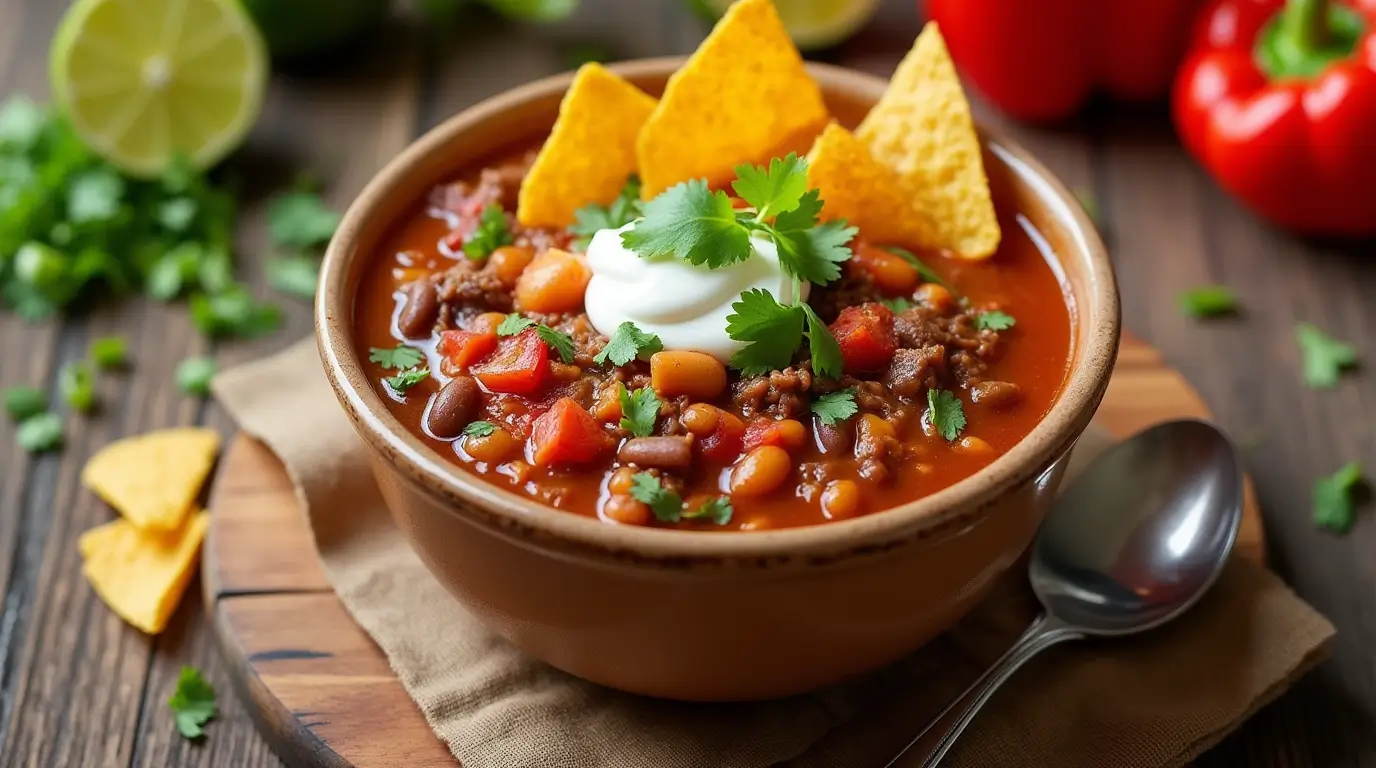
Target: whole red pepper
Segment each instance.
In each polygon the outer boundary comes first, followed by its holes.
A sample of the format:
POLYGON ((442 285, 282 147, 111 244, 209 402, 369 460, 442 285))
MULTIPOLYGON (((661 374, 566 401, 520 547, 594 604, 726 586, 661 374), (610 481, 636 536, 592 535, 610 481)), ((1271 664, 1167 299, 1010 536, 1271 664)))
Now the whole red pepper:
POLYGON ((1339 4, 1312 0, 1214 0, 1199 19, 1192 51, 1178 74, 1173 97, 1174 119, 1186 146, 1222 186, 1264 218, 1304 234, 1337 236, 1362 236, 1376 233, 1376 36, 1376 0, 1355 0, 1339 4))
POLYGON ((1149 101, 1166 96, 1185 45, 1197 0, 927 0, 928 15, 939 24, 952 56, 966 78, 991 102, 1015 118, 1032 121, 1051 121, 1071 115, 1097 90, 1129 101, 1149 101))

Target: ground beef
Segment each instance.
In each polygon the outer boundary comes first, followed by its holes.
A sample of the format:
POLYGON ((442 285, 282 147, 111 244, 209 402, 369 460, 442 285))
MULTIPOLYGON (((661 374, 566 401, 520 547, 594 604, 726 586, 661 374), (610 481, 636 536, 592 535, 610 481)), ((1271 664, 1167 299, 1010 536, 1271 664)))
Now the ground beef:
POLYGON ((976 381, 1001 354, 999 334, 995 331, 978 329, 975 324, 976 311, 963 307, 952 314, 942 315, 927 307, 911 307, 895 317, 895 329, 901 348, 894 361, 903 356, 910 364, 916 357, 911 353, 938 347, 946 353, 945 372, 936 371, 927 386, 938 385, 944 387, 976 381))
POLYGON ((809 365, 801 364, 767 374, 741 379, 732 388, 733 402, 747 418, 765 414, 775 419, 800 418, 809 413, 810 399, 808 392, 814 381, 809 365))
POLYGON ((842 309, 851 306, 858 306, 865 303, 880 301, 886 297, 875 285, 870 273, 848 262, 843 271, 841 278, 824 289, 814 288, 809 297, 808 302, 821 317, 829 323, 835 320, 842 309))
MULTIPOLYGON (((479 263, 466 260, 459 262, 437 277, 439 290, 439 297, 444 307, 450 310, 449 317, 456 320, 459 310, 468 309, 482 311, 511 312, 513 307, 512 293, 494 274, 479 263)), ((457 327, 452 321, 449 327, 457 327)))
POLYGON ((884 383, 895 395, 914 400, 924 396, 926 390, 941 388, 946 374, 946 351, 944 345, 930 344, 917 349, 903 348, 896 351, 884 376, 884 383))

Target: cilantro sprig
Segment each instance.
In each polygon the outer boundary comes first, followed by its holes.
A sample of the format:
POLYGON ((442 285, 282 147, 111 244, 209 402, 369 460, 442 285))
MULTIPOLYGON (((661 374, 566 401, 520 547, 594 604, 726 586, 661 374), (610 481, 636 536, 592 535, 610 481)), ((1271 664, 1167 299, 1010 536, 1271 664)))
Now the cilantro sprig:
POLYGON ((850 418, 857 414, 859 409, 855 399, 856 387, 852 387, 825 394, 812 402, 811 410, 825 426, 833 426, 850 418))
POLYGON ((384 377, 384 382, 394 391, 398 394, 402 394, 412 387, 430 377, 430 370, 424 366, 419 368, 409 368, 389 377, 384 377))
POLYGON ((563 362, 567 364, 572 363, 576 356, 576 344, 570 335, 547 326, 513 312, 507 315, 499 325, 497 329, 498 336, 513 336, 533 327, 536 331, 538 337, 555 351, 563 362))
POLYGON ((619 388, 619 400, 623 415, 619 423, 621 427, 631 432, 634 436, 643 437, 651 435, 655 429, 662 403, 651 387, 644 387, 631 392, 622 384, 619 388))
POLYGON ((631 496, 649 506, 657 520, 664 522, 676 522, 683 516, 683 500, 678 493, 664 486, 656 475, 644 472, 639 472, 632 475, 631 496))
POLYGON ((393 349, 381 348, 369 348, 369 360, 385 368, 403 369, 415 366, 425 359, 424 354, 421 350, 407 345, 399 345, 393 349))
POLYGON ((999 310, 983 311, 976 315, 974 322, 976 329, 1002 331, 1015 327, 1016 321, 1014 317, 999 310))
POLYGON ((179 733, 186 739, 198 739, 204 735, 203 726, 219 714, 213 686, 194 667, 184 666, 179 675, 176 689, 168 701, 168 705, 174 716, 174 722, 179 733))
POLYGON ((505 212, 499 204, 491 203, 482 210, 477 227, 468 237, 463 246, 463 252, 469 259, 478 260, 484 259, 499 247, 511 244, 513 240, 505 212))
POLYGON ((1328 389, 1337 386, 1343 370, 1356 366, 1360 361, 1355 348, 1330 336, 1312 324, 1302 322, 1295 330, 1297 342, 1301 349, 1303 361, 1303 374, 1306 384, 1312 389, 1328 389))
POLYGON ((1313 488, 1313 519, 1317 525, 1337 533, 1346 533, 1355 521, 1356 512, 1353 497, 1354 491, 1363 483, 1362 468, 1359 462, 1352 461, 1332 475, 1322 478, 1316 482, 1313 488))
POLYGON ((632 321, 624 321, 616 328, 605 347, 592 359, 597 365, 604 365, 609 361, 615 366, 623 366, 636 359, 648 360, 651 355, 663 349, 663 344, 657 335, 641 331, 632 321))
POLYGON ((640 200, 641 184, 638 176, 631 174, 618 196, 612 203, 606 206, 591 204, 578 209, 574 212, 575 222, 568 230, 577 237, 574 242, 574 247, 579 250, 585 249, 593 235, 603 229, 618 229, 643 215, 643 208, 640 200))
POLYGON ((964 429, 967 422, 962 403, 951 391, 943 390, 929 389, 927 393, 928 399, 927 419, 933 428, 945 439, 949 442, 955 441, 964 429))
POLYGON ((704 503, 696 509, 682 513, 682 518, 693 520, 706 519, 717 525, 726 525, 731 521, 734 511, 729 498, 725 496, 716 496, 704 503))
POLYGON ((1189 289, 1180 294, 1177 300, 1180 311, 1187 316, 1197 318, 1206 318, 1238 313, 1240 305, 1236 294, 1229 286, 1219 285, 1205 285, 1189 289))
POLYGON ((485 437, 494 433, 497 429, 496 425, 489 421, 483 420, 477 420, 466 425, 463 431, 464 435, 470 437, 485 437))

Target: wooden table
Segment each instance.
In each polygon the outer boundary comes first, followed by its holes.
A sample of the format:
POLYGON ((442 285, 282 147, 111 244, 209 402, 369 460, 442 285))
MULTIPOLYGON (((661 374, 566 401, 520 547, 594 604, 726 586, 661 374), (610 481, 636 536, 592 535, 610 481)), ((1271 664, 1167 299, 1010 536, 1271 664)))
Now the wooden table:
MULTIPOLYGON (((1162 114, 1100 111, 1063 130, 1010 129, 1070 184, 1094 190, 1122 284, 1126 326, 1158 347, 1190 379, 1243 446, 1265 510, 1272 566, 1339 627, 1334 657, 1200 762, 1206 766, 1376 766, 1376 680, 1371 661, 1376 635, 1376 527, 1365 521, 1345 539, 1323 533, 1309 521, 1311 481, 1356 457, 1376 466, 1376 376, 1350 376, 1335 392, 1310 392, 1300 383, 1293 325, 1309 320, 1360 346, 1367 360, 1376 360, 1376 265, 1370 244, 1344 247, 1308 244, 1278 233, 1240 209, 1185 158, 1162 114), (1178 314, 1175 295, 1204 281, 1230 284, 1248 308, 1241 318, 1202 325, 1178 314)), ((135 364, 129 373, 100 382, 105 411, 96 418, 69 418, 65 452, 34 458, 15 449, 12 424, 0 426, 0 766, 278 766, 231 693, 195 583, 167 631, 152 639, 125 625, 102 605, 82 578, 75 541, 81 532, 111 518, 109 509, 78 485, 79 468, 95 449, 122 435, 173 425, 206 424, 231 434, 233 425, 215 404, 183 397, 173 383, 173 368, 186 355, 211 353, 225 366, 260 356, 309 333, 310 307, 286 297, 285 332, 259 342, 210 345, 192 329, 185 308, 135 300, 98 307, 87 315, 34 326, 0 315, 0 387, 37 383, 55 392, 58 367, 82 356, 91 338, 118 333, 130 338, 135 364), (176 737, 165 704, 182 664, 197 665, 219 686, 222 714, 201 746, 176 737)), ((379 166, 418 133, 483 97, 570 66, 572 50, 591 44, 619 59, 690 51, 705 31, 678 0, 586 0, 575 19, 549 28, 516 28, 488 18, 471 18, 451 34, 427 37, 398 24, 378 31, 368 45, 324 71, 277 76, 253 141, 235 161, 248 181, 239 252, 242 273, 264 294, 262 194, 307 166, 329 182, 330 196, 341 208, 379 166)), ((0 92, 47 93, 47 45, 64 4, 51 0, 0 1, 0 92)), ((912 2, 894 1, 859 35, 826 57, 832 61, 887 76, 912 40, 920 23, 912 2)))

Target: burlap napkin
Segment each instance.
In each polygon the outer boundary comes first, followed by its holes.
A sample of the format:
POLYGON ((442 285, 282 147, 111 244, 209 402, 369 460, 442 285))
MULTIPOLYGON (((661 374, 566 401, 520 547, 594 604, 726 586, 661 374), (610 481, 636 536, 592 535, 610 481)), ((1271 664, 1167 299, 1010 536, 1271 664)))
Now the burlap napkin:
MULTIPOLYGON (((689 705, 633 697, 578 680, 520 654, 466 613, 429 574, 391 523, 373 483, 360 444, 323 377, 314 344, 309 339, 278 355, 226 372, 215 381, 215 393, 245 430, 265 441, 285 462, 306 508, 324 568, 344 605, 380 647, 434 730, 466 768, 750 768, 785 764, 797 768, 877 767, 1006 648, 1031 618, 1035 609, 1023 574, 1011 574, 999 592, 952 632, 901 662, 850 684, 789 700, 747 705, 689 705)), ((1152 768, 1181 765, 1213 744, 1319 660, 1334 629, 1269 572, 1239 560, 1198 608, 1168 627, 1135 639, 1063 645, 1030 664, 990 702, 947 761, 949 765, 973 768, 1016 766, 1152 768)), ((1109 440, 1097 432, 1082 439, 1076 458, 1080 463, 1109 440)))

